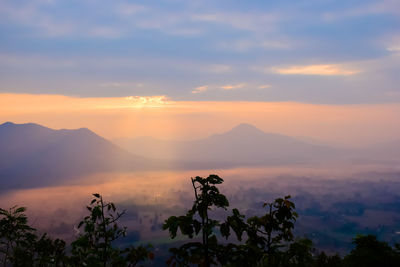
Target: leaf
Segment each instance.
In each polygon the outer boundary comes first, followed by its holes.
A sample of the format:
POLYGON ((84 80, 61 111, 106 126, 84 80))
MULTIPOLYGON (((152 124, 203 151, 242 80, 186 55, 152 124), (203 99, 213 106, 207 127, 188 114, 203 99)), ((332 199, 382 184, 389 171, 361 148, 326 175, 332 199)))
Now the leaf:
POLYGON ((21 213, 26 211, 26 207, 20 207, 16 209, 15 212, 16 213, 21 213))
POLYGON ((221 235, 227 239, 228 239, 228 238, 230 234, 230 228, 228 224, 229 223, 223 223, 220 225, 220 229, 221 235))
POLYGON ((148 254, 148 258, 152 260, 154 259, 154 253, 153 252, 149 252, 148 254))

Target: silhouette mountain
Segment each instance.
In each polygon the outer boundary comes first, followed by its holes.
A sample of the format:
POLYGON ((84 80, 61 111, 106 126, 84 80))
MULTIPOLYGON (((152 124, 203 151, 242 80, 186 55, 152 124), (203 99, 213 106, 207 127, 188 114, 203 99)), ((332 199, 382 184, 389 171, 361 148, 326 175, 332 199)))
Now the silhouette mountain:
POLYGON ((373 162, 380 161, 380 162, 399 163, 400 157, 400 140, 397 140, 388 142, 383 142, 376 144, 370 145, 370 146, 358 149, 355 153, 357 153, 358 157, 362 159, 367 159, 373 162))
POLYGON ((205 169, 260 165, 278 165, 302 163, 312 163, 330 160, 350 160, 364 162, 383 161, 387 162, 397 160, 400 156, 400 142, 395 142, 369 148, 356 150, 344 150, 316 144, 311 144, 295 138, 278 134, 266 133, 249 124, 241 124, 224 133, 211 135, 207 138, 191 141, 174 141, 158 140, 151 137, 145 137, 133 139, 122 139, 115 141, 119 146, 99 136, 88 129, 84 128, 73 130, 54 130, 33 123, 23 124, 16 124, 8 122, 0 125, 0 190, 5 190, 11 188, 32 187, 55 184, 71 180, 91 173, 172 169, 205 169))
POLYGON ((203 163, 207 162, 228 165, 247 165, 301 163, 336 157, 342 153, 339 150, 326 146, 310 144, 288 136, 278 134, 266 133, 251 125, 243 123, 235 127, 229 131, 221 134, 216 134, 204 139, 192 141, 167 141, 159 140, 149 137, 145 137, 133 139, 122 139, 116 140, 117 144, 131 152, 136 153, 149 158, 166 159, 170 160, 203 163))
POLYGON ((138 156, 133 155, 87 129, 83 128, 75 130, 53 130, 33 123, 21 124, 16 124, 8 122, 0 125, 0 187, 25 187, 38 186, 42 184, 50 184, 58 182, 62 179, 76 177, 95 172, 102 172, 144 169, 155 164, 151 161, 138 156))

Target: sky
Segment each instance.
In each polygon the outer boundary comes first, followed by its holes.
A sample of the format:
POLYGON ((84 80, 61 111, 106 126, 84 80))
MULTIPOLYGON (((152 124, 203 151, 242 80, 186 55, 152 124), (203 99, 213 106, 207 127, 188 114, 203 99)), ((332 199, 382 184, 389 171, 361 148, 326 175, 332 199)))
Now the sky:
POLYGON ((73 97, 57 95, 7 94, 0 94, 0 122, 11 121, 17 123, 34 122, 55 129, 64 129, 88 128, 100 135, 110 140, 150 136, 160 139, 189 140, 205 138, 213 134, 226 132, 243 122, 252 124, 265 132, 278 133, 303 139, 307 141, 347 147, 367 146, 394 141, 398 141, 400 130, 400 107, 399 103, 334 105, 291 102, 222 101, 176 101, 170 100, 164 96, 140 97, 73 97))
POLYGON ((142 1, 48 0, 0 0, 0 93, 51 94, 80 97, 164 96, 175 101, 255 101, 278 102, 286 101, 319 104, 374 104, 400 101, 400 7, 399 0, 351 0, 247 1, 201 0, 195 1, 173 0, 142 1))
POLYGON ((400 134, 400 0, 350 0, 246 1, 202 0, 194 1, 172 0, 145 1, 99 0, 0 0, 0 122, 12 121, 18 123, 33 122, 57 129, 86 127, 109 139, 125 137, 152 136, 163 139, 194 139, 229 130, 240 123, 251 123, 265 131, 295 136, 305 136, 341 144, 367 144, 396 140, 400 134))

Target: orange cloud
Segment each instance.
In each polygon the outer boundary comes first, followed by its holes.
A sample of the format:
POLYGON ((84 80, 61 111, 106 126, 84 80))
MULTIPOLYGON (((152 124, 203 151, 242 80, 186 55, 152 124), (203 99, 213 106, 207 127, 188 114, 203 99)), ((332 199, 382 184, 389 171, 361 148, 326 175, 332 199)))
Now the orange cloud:
POLYGON ((205 91, 209 88, 208 87, 207 85, 203 86, 200 86, 195 88, 192 92, 193 94, 197 94, 205 91))
POLYGON ((316 65, 310 65, 296 66, 292 66, 280 68, 273 68, 272 71, 279 74, 290 75, 311 75, 332 76, 345 76, 352 75, 356 74, 360 72, 359 70, 351 70, 343 67, 343 66, 336 64, 320 64, 316 65))
POLYGON ((241 84, 236 84, 234 85, 230 84, 222 86, 221 87, 222 89, 227 90, 232 90, 241 88, 245 86, 245 84, 243 83, 239 83, 241 84))

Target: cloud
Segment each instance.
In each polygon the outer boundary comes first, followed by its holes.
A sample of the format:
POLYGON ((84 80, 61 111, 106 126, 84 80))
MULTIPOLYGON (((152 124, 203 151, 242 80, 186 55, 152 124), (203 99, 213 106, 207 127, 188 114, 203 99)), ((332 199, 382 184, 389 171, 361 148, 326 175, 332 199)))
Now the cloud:
MULTIPOLYGON (((239 52, 247 52, 253 49, 274 50, 288 50, 292 48, 294 41, 284 40, 281 38, 283 40, 272 40, 270 39, 262 40, 240 39, 235 41, 227 42, 222 42, 217 45, 217 47, 225 50, 229 50, 239 52)), ((273 37, 278 39, 281 37, 273 37)))
POLYGON ((222 89, 227 90, 232 90, 241 88, 245 86, 247 84, 243 83, 239 83, 241 84, 230 84, 221 86, 222 89))
POLYGON ((117 82, 111 82, 107 83, 104 83, 98 84, 102 87, 121 87, 125 86, 124 84, 117 82))
POLYGON ((331 22, 345 19, 349 18, 360 17, 364 16, 385 14, 392 15, 400 15, 400 2, 397 0, 378 0, 380 1, 375 1, 368 3, 360 2, 360 5, 349 8, 343 10, 343 9, 333 12, 322 13, 322 19, 326 21, 331 22))
POLYGON ((344 68, 344 67, 338 64, 320 64, 316 65, 311 65, 291 66, 279 68, 279 67, 272 68, 272 71, 279 74, 288 75, 309 75, 332 76, 344 76, 353 75, 358 73, 361 71, 357 70, 344 68))
POLYGON ((400 52, 400 44, 396 45, 393 45, 388 47, 387 50, 391 52, 400 52))
POLYGON ((232 67, 228 65, 218 64, 214 64, 216 65, 211 65, 209 68, 210 71, 216 73, 223 73, 230 72, 232 69, 232 67))
POLYGON ((119 29, 112 27, 107 26, 104 26, 100 27, 95 27, 89 30, 89 35, 93 37, 96 37, 108 39, 113 39, 120 38, 123 34, 123 32, 119 29))
POLYGON ((219 11, 211 13, 193 14, 192 13, 191 18, 194 21, 198 21, 204 23, 208 23, 224 25, 228 26, 234 29, 252 32, 261 33, 272 32, 276 30, 277 26, 277 22, 281 19, 278 15, 274 14, 258 13, 254 13, 250 14, 242 12, 234 12, 219 11))
POLYGON ((203 92, 207 90, 208 88, 208 86, 206 85, 204 86, 200 86, 195 88, 192 92, 194 94, 202 93, 203 92))
POLYGON ((198 94, 208 90, 216 90, 220 89, 227 90, 233 90, 245 87, 246 86, 248 86, 250 88, 264 89, 272 87, 270 86, 272 85, 264 84, 258 85, 253 83, 247 84, 249 83, 237 83, 239 84, 235 84, 217 85, 206 85, 197 87, 190 93, 194 94, 198 94))
POLYGON ((397 53, 395 52, 400 52, 400 35, 395 35, 397 36, 391 36, 384 44, 386 48, 387 51, 397 53))
POLYGON ((29 27, 34 30, 33 34, 39 33, 47 37, 57 37, 61 36, 70 35, 74 33, 78 27, 70 21, 60 21, 60 19, 51 15, 51 13, 46 13, 39 10, 44 7, 48 7, 53 4, 52 1, 31 1, 24 5, 19 4, 13 1, 9 1, 1 4, 0 7, 0 16, 9 23, 19 25, 23 25, 29 27))
POLYGON ((140 108, 147 107, 152 108, 157 107, 161 107, 169 103, 168 98, 164 95, 161 95, 157 96, 129 96, 124 99, 128 100, 130 102, 128 106, 118 105, 112 108, 123 108, 128 107, 135 108, 133 107, 140 108))
POLYGON ((256 88, 260 89, 264 89, 269 88, 272 86, 267 84, 265 85, 260 85, 256 88))
POLYGON ((121 87, 142 87, 145 85, 142 83, 124 82, 105 82, 98 85, 101 87, 112 87, 116 88, 121 87))
POLYGON ((47 1, 31 0, 24 4, 13 1, 7 1, 0 4, 0 12, 3 22, 21 25, 36 30, 40 35, 49 36, 84 36, 104 38, 114 38, 122 36, 130 36, 136 29, 157 30, 166 34, 185 36, 198 36, 208 32, 212 32, 215 26, 226 26, 235 30, 262 33, 276 31, 277 23, 280 19, 279 15, 262 12, 250 13, 238 11, 228 11, 217 6, 211 7, 207 5, 197 4, 183 1, 172 8, 165 6, 155 5, 150 3, 142 4, 128 3, 120 1, 101 1, 97 3, 93 1, 83 1, 76 6, 72 4, 66 11, 61 1, 47 1), (104 24, 101 29, 97 28, 99 24, 104 24), (84 15, 78 18, 75 14, 84 15))
POLYGON ((119 14, 128 16, 140 13, 146 11, 148 8, 142 5, 135 4, 129 3, 125 3, 120 5, 119 5, 116 10, 119 14))

